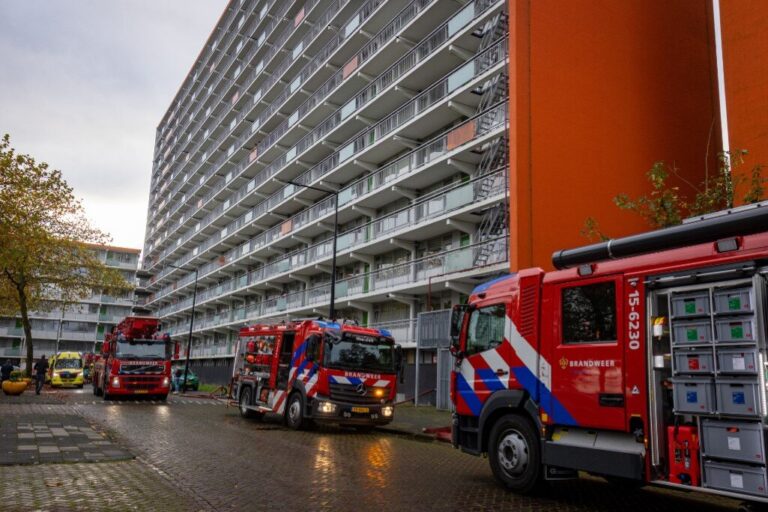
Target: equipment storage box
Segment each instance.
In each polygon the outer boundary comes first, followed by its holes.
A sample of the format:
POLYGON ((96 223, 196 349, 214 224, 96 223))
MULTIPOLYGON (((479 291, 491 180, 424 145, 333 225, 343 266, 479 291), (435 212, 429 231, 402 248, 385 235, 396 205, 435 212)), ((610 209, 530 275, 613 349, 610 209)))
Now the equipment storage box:
POLYGON ((718 347, 716 352, 717 356, 718 372, 732 374, 756 374, 758 366, 758 352, 756 348, 732 348, 718 347))
POLYGON ((714 357, 711 349, 693 349, 689 350, 681 349, 674 350, 675 371, 679 374, 712 374, 714 371, 714 357))
POLYGON ((756 379, 718 379, 716 384, 717 396, 718 412, 722 414, 728 414, 752 416, 760 415, 758 383, 756 379))
POLYGON ((672 313, 674 317, 681 317, 701 315, 708 315, 710 312, 709 292, 705 291, 696 292, 678 295, 674 295, 671 300, 672 302, 672 313))
POLYGON ((764 496, 768 495, 767 489, 768 485, 766 481, 766 471, 764 467, 759 467, 711 461, 705 461, 704 465, 705 483, 705 487, 740 493, 745 493, 764 496))
POLYGON ((717 342, 734 342, 749 343, 754 342, 754 321, 752 317, 733 317, 716 320, 716 335, 717 342))
POLYGON ((730 314, 746 312, 750 312, 753 310, 752 287, 729 289, 715 291, 714 296, 715 312, 718 313, 730 314))
POLYGON ((759 464, 763 464, 765 460, 764 449, 764 431, 761 423, 752 422, 704 419, 702 423, 702 431, 703 451, 705 456, 759 464))
POLYGON ((674 338, 673 339, 674 343, 680 345, 684 344, 703 343, 708 343, 712 341, 711 324, 708 319, 693 321, 674 321, 672 325, 674 338))
POLYGON ((674 409, 677 413, 700 414, 707 414, 715 412, 715 392, 713 380, 710 378, 679 378, 673 380, 673 393, 674 409))

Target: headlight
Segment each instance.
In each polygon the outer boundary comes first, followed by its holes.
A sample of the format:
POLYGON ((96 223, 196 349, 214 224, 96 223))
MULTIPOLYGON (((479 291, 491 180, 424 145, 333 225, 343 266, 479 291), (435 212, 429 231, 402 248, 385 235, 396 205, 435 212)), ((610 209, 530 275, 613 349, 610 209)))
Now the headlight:
POLYGON ((392 406, 386 406, 381 409, 382 416, 386 417, 390 417, 392 416, 394 411, 394 407, 392 406))
POLYGON ((318 403, 318 410, 320 413, 329 414, 335 412, 336 408, 336 406, 333 402, 323 401, 318 403))
POLYGON ((165 377, 162 382, 162 387, 168 387, 170 383, 170 381, 169 377, 165 377))
POLYGON ((114 377, 112 380, 112 387, 120 387, 120 382, 118 377, 114 377))

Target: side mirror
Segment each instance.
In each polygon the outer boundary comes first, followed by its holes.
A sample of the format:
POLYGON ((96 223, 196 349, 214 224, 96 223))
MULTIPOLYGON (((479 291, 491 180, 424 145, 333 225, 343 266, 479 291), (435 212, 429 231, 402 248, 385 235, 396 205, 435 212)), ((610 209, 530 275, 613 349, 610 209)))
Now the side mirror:
POLYGON ((465 314, 471 310, 473 306, 466 304, 457 304, 452 307, 450 331, 451 341, 451 353, 455 355, 459 352, 460 344, 460 335, 465 314))
POLYGON ((174 343, 174 347, 173 358, 175 359, 179 359, 179 357, 180 347, 178 342, 176 342, 174 343))

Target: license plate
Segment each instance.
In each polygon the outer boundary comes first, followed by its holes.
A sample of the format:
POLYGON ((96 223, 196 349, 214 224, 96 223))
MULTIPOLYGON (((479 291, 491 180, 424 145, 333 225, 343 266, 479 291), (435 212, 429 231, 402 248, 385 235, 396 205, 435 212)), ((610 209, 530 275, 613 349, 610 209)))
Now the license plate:
POLYGON ((369 413, 370 411, 371 410, 367 407, 352 407, 351 410, 354 413, 369 413))
POLYGON ((135 390, 135 393, 138 394, 147 394, 148 392, 148 390, 135 390))

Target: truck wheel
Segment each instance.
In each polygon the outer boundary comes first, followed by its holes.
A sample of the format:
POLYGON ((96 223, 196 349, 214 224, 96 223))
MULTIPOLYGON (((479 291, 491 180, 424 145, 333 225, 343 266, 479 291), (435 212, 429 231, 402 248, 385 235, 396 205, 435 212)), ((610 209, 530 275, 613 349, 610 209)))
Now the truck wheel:
POLYGON ((294 430, 300 430, 306 427, 306 422, 304 416, 304 407, 303 398, 300 392, 294 392, 290 397, 285 412, 285 420, 288 427, 294 430))
POLYGON ((249 387, 245 387, 240 393, 239 400, 239 409, 240 413, 243 418, 255 418, 259 416, 257 412, 247 408, 247 406, 252 404, 252 389, 249 387))
POLYGON ((499 419, 491 430, 488 452, 491 469, 497 480, 510 490, 524 494, 529 493, 535 489, 540 481, 542 472, 539 440, 533 427, 527 419, 517 415, 508 415, 499 419))

